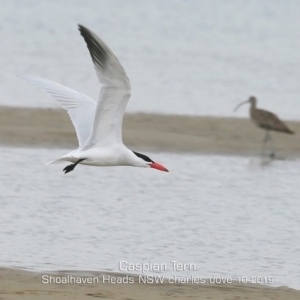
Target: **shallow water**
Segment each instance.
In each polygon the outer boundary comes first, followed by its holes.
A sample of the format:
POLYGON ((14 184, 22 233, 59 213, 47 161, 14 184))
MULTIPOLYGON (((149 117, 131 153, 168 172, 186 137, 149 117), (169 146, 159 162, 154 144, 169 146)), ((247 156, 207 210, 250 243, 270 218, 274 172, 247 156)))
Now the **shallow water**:
POLYGON ((244 107, 234 114, 233 109, 238 103, 245 100, 252 94, 258 97, 260 107, 273 111, 285 119, 299 119, 300 69, 300 2, 280 0, 263 2, 259 0, 207 1, 152 0, 140 3, 133 0, 68 0, 60 1, 42 0, 12 0, 0 2, 0 16, 1 20, 0 33, 5 42, 0 48, 0 105, 35 106, 55 106, 54 101, 31 85, 15 76, 20 73, 26 73, 53 80, 85 93, 97 100, 99 87, 86 46, 77 29, 77 23, 81 23, 96 32, 110 46, 124 66, 131 81, 133 93, 127 109, 131 112, 151 112, 171 114, 248 116, 248 109, 244 107))
POLYGON ((62 174, 63 165, 42 165, 48 161, 66 152, 61 150, 1 148, 0 166, 1 204, 0 216, 0 265, 38 270, 82 269, 89 270, 119 270, 120 261, 131 263, 164 263, 168 265, 164 275, 238 278, 242 276, 249 278, 271 277, 273 284, 300 288, 300 263, 299 230, 300 222, 299 161, 274 161, 266 166, 261 166, 259 160, 242 157, 205 156, 150 153, 150 157, 169 168, 170 174, 150 169, 140 169, 127 167, 105 168, 78 166, 75 171, 67 175, 62 174), (196 270, 174 271, 170 260, 196 265, 196 270))

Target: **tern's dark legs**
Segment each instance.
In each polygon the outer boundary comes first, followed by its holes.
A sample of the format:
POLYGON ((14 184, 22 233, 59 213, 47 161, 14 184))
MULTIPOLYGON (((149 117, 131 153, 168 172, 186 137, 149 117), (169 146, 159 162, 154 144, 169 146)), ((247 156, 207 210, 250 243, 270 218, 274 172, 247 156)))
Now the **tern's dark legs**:
POLYGON ((69 165, 64 168, 63 170, 65 173, 65 174, 70 172, 75 168, 77 164, 86 159, 79 159, 76 163, 72 164, 69 165))

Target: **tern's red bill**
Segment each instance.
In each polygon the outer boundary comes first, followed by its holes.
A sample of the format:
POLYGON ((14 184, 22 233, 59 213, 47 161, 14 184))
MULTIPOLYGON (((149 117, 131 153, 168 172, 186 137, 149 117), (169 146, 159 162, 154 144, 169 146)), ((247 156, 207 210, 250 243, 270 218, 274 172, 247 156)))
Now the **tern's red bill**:
POLYGON ((153 162, 154 163, 150 164, 150 167, 161 171, 169 172, 168 169, 167 169, 163 166, 157 163, 153 162))

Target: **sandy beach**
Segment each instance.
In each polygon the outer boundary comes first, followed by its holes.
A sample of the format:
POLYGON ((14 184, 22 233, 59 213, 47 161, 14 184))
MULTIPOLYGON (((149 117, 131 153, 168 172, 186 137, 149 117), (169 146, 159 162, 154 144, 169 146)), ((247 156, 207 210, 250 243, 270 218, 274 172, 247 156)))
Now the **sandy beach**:
POLYGON ((221 284, 171 284, 167 282, 163 283, 147 284, 140 282, 137 277, 128 276, 135 279, 133 283, 112 283, 114 279, 119 280, 126 280, 126 275, 119 273, 112 273, 90 272, 85 271, 77 272, 69 272, 65 271, 54 273, 37 273, 20 270, 4 268, 0 268, 0 299, 10 300, 25 299, 40 299, 44 300, 51 299, 81 299, 79 300, 99 298, 102 299, 135 300, 140 299, 150 300, 157 299, 208 299, 212 300, 227 299, 246 299, 250 300, 287 299, 291 300, 300 299, 300 291, 294 290, 287 287, 273 287, 256 284, 244 284, 236 282, 221 284), (103 283, 103 279, 110 282, 103 283))
MULTIPOLYGON (((205 154, 236 155, 244 155, 255 156, 260 154, 265 132, 257 127, 248 119, 211 117, 198 117, 174 115, 163 115, 139 113, 140 114, 126 114, 124 118, 123 134, 124 143, 133 150, 140 150, 205 154)), ((77 147, 77 141, 74 129, 67 114, 64 110, 54 109, 21 108, 13 107, 0 107, 0 145, 6 146, 27 147, 66 148, 71 150, 77 147)), ((292 135, 273 132, 272 144, 277 154, 290 157, 296 157, 300 155, 300 141, 297 135, 300 131, 300 122, 290 121, 285 123, 297 134, 292 135)))

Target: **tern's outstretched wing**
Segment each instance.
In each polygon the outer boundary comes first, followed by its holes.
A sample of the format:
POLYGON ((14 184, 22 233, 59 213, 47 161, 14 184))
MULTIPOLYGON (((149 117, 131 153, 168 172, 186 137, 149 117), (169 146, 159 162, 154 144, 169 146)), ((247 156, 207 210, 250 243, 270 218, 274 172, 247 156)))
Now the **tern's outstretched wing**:
POLYGON ((122 143, 122 125, 124 112, 129 99, 131 89, 129 80, 123 67, 113 53, 103 41, 93 32, 81 25, 79 25, 79 30, 85 41, 89 50, 99 80, 102 85, 93 122, 93 126, 91 135, 85 147, 90 147, 107 146, 119 143, 122 143))
POLYGON ((79 144, 79 148, 83 148, 90 137, 93 125, 93 121, 96 109, 96 102, 87 96, 83 94, 59 84, 51 81, 31 76, 25 75, 21 75, 19 76, 25 79, 37 86, 51 95, 68 113, 75 128, 79 144))

